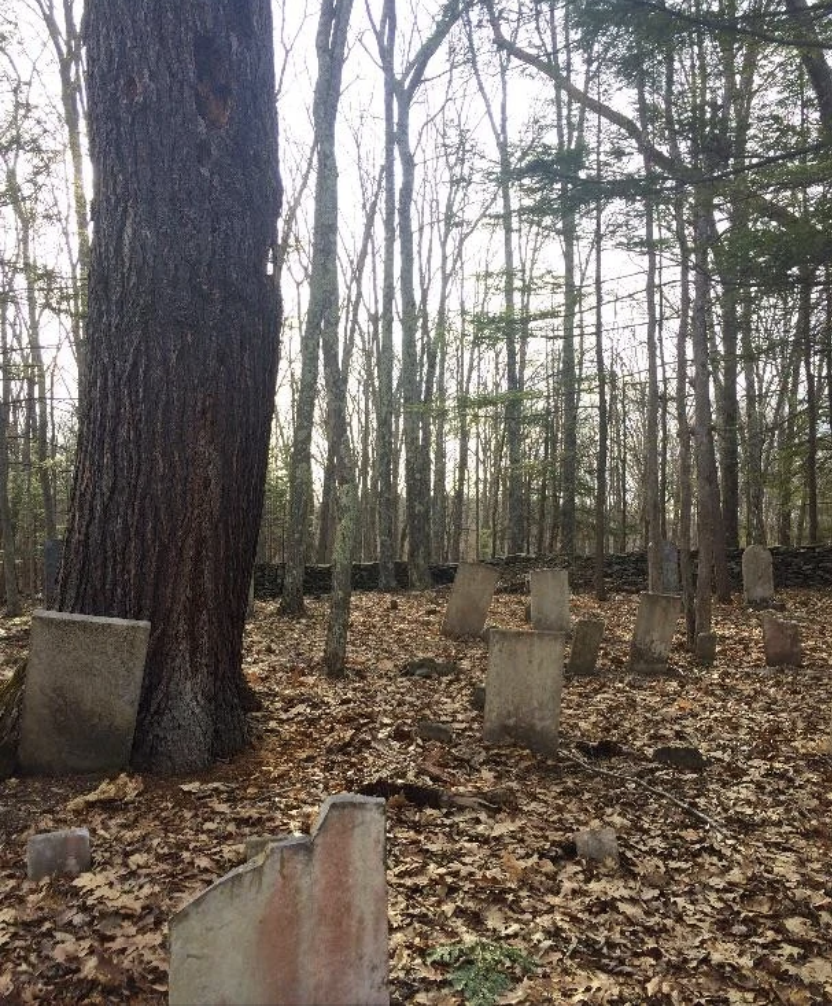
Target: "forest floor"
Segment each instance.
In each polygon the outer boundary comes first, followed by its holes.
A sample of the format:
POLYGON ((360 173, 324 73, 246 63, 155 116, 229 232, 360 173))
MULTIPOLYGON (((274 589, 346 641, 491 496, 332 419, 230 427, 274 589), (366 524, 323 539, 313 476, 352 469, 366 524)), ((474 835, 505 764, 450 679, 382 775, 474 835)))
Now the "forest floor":
MULTIPOLYGON (((245 670, 266 707, 255 716, 259 738, 250 752, 197 777, 172 779, 126 776, 102 793, 91 780, 13 779, 0 783, 0 1004, 165 1004, 167 919, 193 896, 243 860, 246 836, 306 832, 327 795, 388 782, 393 793, 405 782, 423 787, 387 801, 391 990, 393 1004, 463 1004, 461 965, 431 958, 479 953, 481 982, 506 980, 501 1003, 670 1004, 832 1004, 832 668, 832 596, 806 591, 784 591, 787 616, 801 622, 806 662, 800 669, 765 668, 759 616, 738 602, 714 609, 720 649, 713 668, 694 667, 678 632, 670 660, 677 677, 635 679, 625 669, 638 598, 619 594, 602 605, 584 594, 572 597, 572 616, 606 619, 598 676, 564 684, 559 757, 541 758, 517 748, 482 745, 482 713, 472 705, 472 686, 484 683, 488 648, 482 640, 450 641, 439 634, 449 591, 354 596, 347 677, 329 681, 317 669, 326 621, 327 599, 310 601, 303 620, 284 620, 273 603, 259 603, 246 635, 245 670), (35 883, 26 880, 25 840, 37 831, 88 826, 93 848, 93 872, 35 883), (615 829, 621 854, 618 866, 576 859, 571 841, 577 829, 605 826, 615 829), (668 745, 696 746, 707 761, 697 772, 655 762, 654 749, 668 745), (456 677, 414 678, 400 673, 406 663, 422 656, 457 663, 456 677), (433 790, 482 798, 434 807, 408 801, 433 790), (451 742, 420 739, 417 724, 437 720, 453 729, 451 742)), ((0 622, 0 674, 25 652, 28 621, 0 622)), ((523 628, 525 597, 504 593, 493 600, 489 624, 523 628)))

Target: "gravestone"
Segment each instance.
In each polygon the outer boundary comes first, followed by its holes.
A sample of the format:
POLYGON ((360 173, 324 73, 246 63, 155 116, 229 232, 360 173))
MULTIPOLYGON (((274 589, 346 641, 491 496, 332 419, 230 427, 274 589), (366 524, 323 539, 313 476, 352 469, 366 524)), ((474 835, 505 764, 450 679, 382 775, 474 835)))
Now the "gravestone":
POLYGON ((18 756, 21 771, 30 774, 64 775, 122 770, 130 758, 151 623, 40 610, 33 612, 30 643, 21 714, 18 756))
POLYGON ((765 605, 774 598, 773 568, 772 556, 769 549, 761 545, 751 545, 744 550, 742 556, 742 571, 744 598, 746 603, 752 605, 765 605))
POLYGON ((44 544, 44 606, 48 609, 53 608, 57 601, 57 583, 63 551, 63 539, 47 539, 44 544))
POLYGON ((711 666, 714 662, 716 657, 718 638, 716 632, 705 632, 697 634, 695 644, 695 651, 697 659, 702 665, 711 666))
POLYGON ((491 744, 516 743, 543 755, 555 755, 557 748, 565 640, 563 633, 535 632, 499 629, 493 629, 490 635, 484 718, 484 741, 491 744))
POLYGON ((662 593, 667 594, 677 594, 681 592, 679 563, 679 551, 674 542, 665 539, 662 543, 661 561, 662 593))
POLYGON ((571 676, 589 676, 595 674, 598 654, 605 627, 604 621, 595 619, 580 619, 576 623, 572 641, 570 654, 567 666, 567 674, 571 676))
POLYGON ((569 633, 571 627, 570 620, 568 571, 563 569, 542 569, 532 571, 530 575, 531 607, 531 620, 532 628, 539 631, 569 633))
POLYGON ((653 593, 643 593, 640 598, 636 624, 630 648, 629 663, 631 672, 637 674, 656 675, 665 673, 671 643, 681 610, 681 600, 679 596, 653 593))
POLYGON ((762 619, 766 665, 770 667, 783 666, 801 666, 803 658, 799 626, 795 622, 778 618, 770 613, 764 613, 762 619))
POLYGON ((75 876, 90 869, 91 859, 89 830, 85 828, 75 828, 60 831, 39 833, 28 839, 27 846, 27 879, 37 881, 47 876, 58 875, 75 876))
POLYGON ((459 563, 456 573, 442 628, 442 634, 451 637, 477 636, 482 633, 493 594, 499 575, 498 571, 490 566, 477 563, 459 563))
POLYGON ((169 1006, 246 1006, 263 1003, 272 1006, 364 1006, 389 1005, 387 907, 384 800, 342 793, 326 800, 311 836, 293 837, 267 845, 259 856, 221 878, 173 917, 170 924, 169 1006))

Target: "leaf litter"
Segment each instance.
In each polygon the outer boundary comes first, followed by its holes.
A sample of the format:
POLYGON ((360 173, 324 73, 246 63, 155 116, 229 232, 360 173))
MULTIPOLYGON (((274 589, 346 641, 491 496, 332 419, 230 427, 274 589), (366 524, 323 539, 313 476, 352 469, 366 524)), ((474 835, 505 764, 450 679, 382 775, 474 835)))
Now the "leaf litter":
MULTIPOLYGON (((168 918, 194 896, 244 859, 247 837, 308 832, 326 795, 347 791, 380 792, 387 797, 391 994, 394 1004, 462 1004, 466 988, 446 962, 490 946, 495 959, 530 961, 527 973, 510 973, 510 989, 497 980, 501 1003, 666 1004, 820 1004, 832 1002, 832 747, 831 598, 821 593, 792 590, 780 596, 803 632, 804 667, 765 668, 759 615, 739 604, 714 607, 719 653, 712 668, 695 667, 677 634, 671 656, 675 677, 640 679, 625 672, 638 598, 619 594, 601 605, 585 594, 572 597, 573 616, 605 619, 598 677, 567 680, 562 699, 560 755, 548 760, 514 747, 485 748, 472 692, 486 680, 487 644, 481 640, 447 640, 439 634, 448 590, 420 593, 354 595, 346 678, 331 681, 318 673, 328 610, 326 600, 309 600, 305 618, 285 620, 274 603, 259 602, 246 634, 244 668, 265 707, 254 715, 256 742, 248 752, 197 777, 163 779, 126 774, 113 779, 13 779, 0 783, 0 1004, 161 1004, 166 1002, 168 918), (82 825, 90 829, 94 872, 32 883, 25 876, 25 841, 35 832, 82 825), (574 835, 583 829, 615 829, 620 862, 593 862, 576 857, 574 835), (454 673, 413 675, 414 662, 454 673)), ((492 602, 491 624, 524 627, 524 597, 504 593, 492 602)), ((15 661, 25 623, 15 622, 15 661)))

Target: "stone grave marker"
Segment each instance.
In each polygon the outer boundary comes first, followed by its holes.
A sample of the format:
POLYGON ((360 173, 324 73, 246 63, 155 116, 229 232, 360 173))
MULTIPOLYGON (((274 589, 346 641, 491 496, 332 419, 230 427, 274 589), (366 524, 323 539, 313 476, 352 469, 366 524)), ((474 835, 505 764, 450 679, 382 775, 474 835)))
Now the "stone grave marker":
POLYGON ((493 629, 490 635, 484 718, 484 741, 491 744, 516 743, 544 755, 554 755, 557 751, 561 693, 562 689, 565 639, 563 633, 532 632, 517 630, 493 629))
POLYGON ((442 634, 451 637, 477 636, 482 633, 493 594, 499 575, 497 570, 488 565, 476 563, 459 563, 442 627, 442 634))
POLYGON ((570 600, 568 571, 564 569, 543 569, 532 571, 530 575, 531 607, 531 623, 534 630, 569 634, 571 628, 569 604, 570 600))
POLYGON ((75 876, 90 869, 91 859, 89 830, 85 828, 75 828, 59 831, 39 833, 28 839, 27 846, 27 879, 35 881, 53 875, 75 876))
POLYGON ((572 640, 570 654, 567 666, 567 674, 571 676, 589 676, 595 674, 599 649, 605 626, 604 620, 596 619, 581 619, 576 622, 572 640))
POLYGON ((704 665, 711 666, 715 662, 718 640, 716 632, 697 633, 695 644, 695 652, 698 661, 704 665))
POLYGON ((770 613, 763 613, 762 620, 766 665, 770 667, 785 666, 800 666, 803 661, 802 647, 801 643, 799 625, 795 622, 778 618, 770 613))
POLYGON ((57 601, 57 583, 63 551, 63 539, 47 539, 44 544, 44 606, 48 609, 53 608, 57 601))
POLYGON ((343 793, 326 799, 311 836, 292 837, 266 845, 260 855, 224 876, 177 913, 170 922, 169 1006, 338 1006, 388 1006, 388 940, 384 800, 343 793))
POLYGON ((18 758, 21 772, 31 774, 63 775, 122 770, 130 758, 150 628, 149 622, 71 614, 40 609, 33 613, 30 644, 21 713, 18 758))
POLYGON ((662 560, 661 572, 662 582, 662 594, 679 594, 681 590, 679 563, 679 550, 673 541, 663 540, 661 556, 662 560))
POLYGON ((773 568, 772 556, 769 549, 761 545, 751 545, 744 550, 742 556, 742 571, 744 598, 746 603, 752 605, 765 605, 774 598, 773 568))
POLYGON ((643 593, 640 598, 636 624, 630 648, 629 664, 632 674, 660 675, 666 672, 669 652, 677 621, 681 612, 681 600, 680 596, 652 593, 643 593))

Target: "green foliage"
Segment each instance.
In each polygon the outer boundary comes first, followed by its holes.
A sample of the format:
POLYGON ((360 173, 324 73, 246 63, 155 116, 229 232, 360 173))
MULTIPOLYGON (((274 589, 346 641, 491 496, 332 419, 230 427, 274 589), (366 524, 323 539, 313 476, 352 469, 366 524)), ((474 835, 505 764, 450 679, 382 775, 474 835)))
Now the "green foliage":
POLYGON ((449 974, 449 980, 454 989, 461 991, 468 1006, 493 1006, 499 996, 508 991, 520 975, 534 970, 534 961, 520 949, 513 946, 485 941, 443 945, 429 952, 427 958, 429 962, 449 965, 452 969, 449 974))

